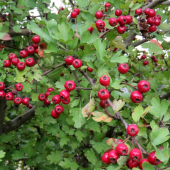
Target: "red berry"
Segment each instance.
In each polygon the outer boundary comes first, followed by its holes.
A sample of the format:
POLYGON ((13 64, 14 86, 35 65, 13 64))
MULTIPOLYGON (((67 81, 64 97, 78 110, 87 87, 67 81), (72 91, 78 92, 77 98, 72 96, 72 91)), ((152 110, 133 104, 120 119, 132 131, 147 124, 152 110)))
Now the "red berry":
POLYGON ((104 86, 108 86, 110 83, 110 78, 106 75, 102 76, 101 76, 99 80, 100 84, 104 86))
POLYGON ((21 56, 19 57, 26 58, 28 55, 27 51, 23 50, 21 50, 19 54, 21 56))
POLYGON ((154 20, 154 25, 159 26, 161 23, 161 21, 157 18, 155 19, 154 20))
POLYGON ((38 48, 38 44, 34 43, 32 45, 35 49, 38 48))
POLYGON ((138 166, 139 162, 138 161, 134 161, 131 159, 130 159, 127 161, 127 165, 129 169, 133 169, 133 168, 138 166))
POLYGON ((12 53, 11 52, 8 56, 8 57, 11 62, 12 59, 17 57, 16 54, 12 53))
POLYGON ((34 52, 38 54, 38 48, 36 48, 34 52))
POLYGON ((45 98, 44 103, 46 106, 50 105, 51 101, 47 99, 46 100, 45 98))
POLYGON ((54 97, 53 95, 52 101, 54 104, 58 104, 62 101, 61 100, 59 95, 55 95, 54 97))
POLYGON ((104 153, 104 155, 102 157, 102 162, 106 164, 110 164, 111 162, 110 163, 109 153, 104 153))
POLYGON ((154 17, 156 15, 155 10, 151 9, 148 11, 148 16, 150 17, 154 17))
POLYGON ((116 48, 114 48, 113 51, 114 52, 118 49, 116 48))
POLYGON ((0 91, 0 99, 3 99, 5 96, 5 92, 4 91, 0 91))
POLYGON ((33 58, 27 58, 25 62, 28 67, 30 67, 34 66, 35 62, 33 58))
POLYGON ((34 54, 35 49, 33 48, 35 47, 30 46, 28 47, 27 48, 27 53, 31 55, 34 54))
POLYGON ((61 100, 65 100, 69 98, 70 97, 70 93, 66 90, 62 90, 59 94, 61 100))
POLYGON ((47 99, 50 94, 50 92, 48 91, 46 93, 45 91, 45 96, 47 99))
POLYGON ((65 59, 65 63, 68 65, 72 65, 72 64, 74 60, 75 59, 71 56, 67 56, 65 59))
POLYGON ((10 67, 11 65, 11 64, 10 60, 4 60, 3 63, 4 67, 10 67))
POLYGON ((93 27, 91 25, 88 29, 88 30, 91 34, 93 31, 93 27))
POLYGON ((146 8, 144 11, 145 14, 148 15, 148 13, 150 9, 151 8, 146 8))
POLYGON ((82 61, 78 59, 75 59, 72 63, 73 67, 76 68, 80 68, 82 65, 82 61))
POLYGON ((116 148, 116 152, 118 155, 122 155, 123 156, 127 154, 128 152, 128 148, 125 144, 121 143, 119 144, 118 144, 116 148))
POLYGON ((148 157, 149 164, 150 163, 154 165, 157 165, 161 163, 162 162, 158 159, 157 158, 155 154, 155 151, 154 151, 150 153, 148 157))
POLYGON ((53 111, 52 109, 51 116, 55 119, 59 118, 60 114, 58 114, 55 112, 55 108, 53 111))
POLYGON ((117 24, 117 19, 115 18, 110 18, 109 20, 109 24, 112 26, 116 26, 117 24))
POLYGON ((109 3, 105 3, 105 7, 110 7, 112 5, 109 3))
POLYGON ((105 11, 106 13, 109 7, 105 7, 105 11))
POLYGON ((142 94, 138 91, 134 91, 132 92, 130 97, 132 102, 135 103, 140 103, 141 102, 143 98, 142 94))
POLYGON ((58 11, 58 13, 62 10, 64 10, 63 6, 62 8, 61 6, 58 11))
POLYGON ((100 102, 100 106, 103 108, 110 106, 109 105, 109 103, 105 100, 101 100, 100 102))
POLYGON ((29 110, 30 109, 33 107, 30 103, 28 106, 29 110))
POLYGON ((98 91, 98 97, 102 100, 107 100, 110 96, 109 92, 107 91, 109 90, 103 89, 102 89, 98 91))
POLYGON ((126 30, 127 28, 124 26, 119 26, 118 25, 117 30, 119 34, 123 34, 126 30))
POLYGON ((30 101, 29 98, 24 98, 23 97, 22 102, 24 105, 28 106, 30 101))
POLYGON ((151 17, 150 16, 147 20, 147 23, 151 25, 154 25, 154 19, 151 17))
POLYGON ((148 160, 144 158, 145 159, 141 159, 139 162, 139 168, 142 170, 143 170, 142 164, 144 163, 142 162, 150 162, 148 160))
POLYGON ((47 89, 47 92, 50 92, 55 91, 54 88, 50 87, 47 89))
POLYGON ((119 143, 123 143, 123 140, 119 139, 118 138, 119 143))
POLYGON ((154 58, 156 59, 153 59, 154 62, 158 62, 158 59, 154 58))
POLYGON ((105 24, 103 20, 97 20, 96 23, 96 27, 99 29, 103 29, 105 26, 105 24))
POLYGON ((142 157, 141 151, 139 149, 135 148, 131 150, 129 154, 129 157, 134 161, 139 161, 142 157))
POLYGON ((44 101, 46 97, 45 94, 39 94, 38 98, 40 101, 44 101))
POLYGON ((64 76, 64 72, 63 71, 60 75, 60 76, 64 76))
POLYGON ((37 35, 33 36, 32 39, 33 43, 38 44, 40 41, 40 37, 37 35))
POLYGON ((17 65, 17 69, 20 70, 24 70, 25 68, 25 63, 23 62, 19 62, 17 65))
POLYGON ((146 55, 142 55, 141 58, 141 59, 145 59, 146 57, 146 55))
POLYGON ((23 89, 23 85, 19 83, 18 82, 15 86, 15 89, 18 91, 22 91, 23 89))
POLYGON ((140 8, 138 9, 136 9, 135 12, 136 15, 141 15, 142 13, 142 9, 140 8))
POLYGON ((157 15, 153 18, 155 19, 159 19, 161 22, 161 16, 159 15, 157 15))
POLYGON ((128 23, 127 22, 126 16, 122 16, 124 15, 120 16, 119 16, 117 21, 119 22, 120 26, 123 26, 128 23))
POLYGON ((95 16, 97 19, 101 19, 103 17, 103 13, 101 11, 97 11, 95 14, 95 16))
POLYGON ((72 11, 75 11, 77 14, 78 16, 80 12, 80 9, 76 8, 72 11))
POLYGON ((113 150, 109 152, 108 156, 110 160, 111 163, 116 163, 118 158, 120 157, 118 156, 115 150, 113 150))
POLYGON ((71 13, 71 18, 76 18, 77 16, 77 12, 73 11, 71 13))
POLYGON ((15 89, 13 89, 12 92, 13 95, 17 95, 18 91, 15 89))
POLYGON ((64 87, 65 87, 67 91, 71 91, 75 89, 76 86, 75 85, 74 81, 69 80, 71 81, 66 81, 64 87))
POLYGON ((136 136, 138 134, 139 130, 138 126, 134 124, 132 124, 128 126, 126 130, 128 135, 132 137, 136 136))
POLYGON ((7 92, 5 96, 6 100, 13 100, 13 94, 11 92, 8 92, 8 94, 7 92))
POLYGON ((67 99, 62 101, 62 103, 66 105, 70 103, 70 98, 67 99))
POLYGON ((59 105, 55 107, 55 111, 57 114, 61 114, 63 111, 64 110, 62 106, 60 105, 59 105))
POLYGON ((149 61, 145 60, 144 62, 143 60, 143 65, 148 65, 149 63, 149 61))
POLYGON ((122 14, 122 10, 118 9, 115 11, 115 15, 117 16, 121 16, 122 14))
POLYGON ((93 72, 93 69, 91 67, 87 67, 87 71, 92 72, 93 72))
POLYGON ((16 97, 14 98, 14 102, 16 105, 20 105, 22 102, 22 98, 20 97, 16 97))
POLYGON ((5 84, 2 82, 0 82, 0 91, 3 91, 5 88, 5 84))
POLYGON ((150 89, 150 83, 144 80, 140 80, 142 81, 139 81, 138 86, 137 84, 139 92, 144 93, 148 92, 150 89))
POLYGON ((11 61, 13 65, 17 65, 19 63, 19 59, 17 58, 13 58, 11 61))
POLYGON ((126 16, 127 24, 129 24, 133 22, 133 20, 132 16, 128 15, 126 16))
POLYGON ((123 63, 119 65, 118 69, 119 73, 124 74, 128 72, 129 68, 129 66, 125 63, 123 63))

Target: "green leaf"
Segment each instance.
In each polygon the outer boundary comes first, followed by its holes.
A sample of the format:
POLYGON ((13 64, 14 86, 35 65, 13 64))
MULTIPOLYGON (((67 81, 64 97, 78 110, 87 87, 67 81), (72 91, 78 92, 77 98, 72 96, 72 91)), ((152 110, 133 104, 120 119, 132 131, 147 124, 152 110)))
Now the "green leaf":
POLYGON ((82 110, 82 113, 83 117, 87 117, 92 113, 95 108, 95 102, 94 98, 92 98, 89 103, 84 106, 82 110))
POLYGON ((150 42, 149 42, 142 44, 142 48, 146 48, 149 49, 149 53, 151 54, 155 53, 156 54, 163 54, 163 50, 161 48, 154 44, 150 42))
POLYGON ((51 153, 51 154, 47 156, 47 160, 51 162, 50 163, 58 164, 62 159, 62 152, 57 150, 58 151, 52 152, 51 153))
POLYGON ((125 163, 126 165, 127 160, 128 162, 129 156, 121 156, 117 161, 118 165, 122 167, 125 163))
POLYGON ((117 36, 112 42, 111 40, 110 46, 112 47, 113 46, 119 49, 126 50, 126 46, 123 42, 123 37, 121 36, 117 36))
POLYGON ((135 122, 138 122, 140 118, 143 114, 143 107, 140 105, 138 105, 134 110, 132 114, 132 117, 135 122))
POLYGON ((92 165, 96 165, 98 160, 97 159, 97 158, 93 149, 91 147, 90 149, 86 149, 84 150, 84 154, 88 160, 88 161, 92 163, 92 165))
POLYGON ((102 112, 95 111, 91 113, 94 117, 92 117, 92 119, 98 122, 111 122, 112 118, 108 116, 102 112))
POLYGON ((83 7, 84 7, 88 6, 89 2, 88 0, 77 0, 77 5, 83 7))
POLYGON ((39 101, 38 96, 40 95, 37 93, 32 93, 32 101, 39 101))
POLYGON ((123 51, 118 51, 116 54, 111 57, 110 62, 117 63, 124 63, 128 62, 128 56, 127 55, 121 56, 120 56, 122 52, 123 51))
POLYGON ((113 109, 115 113, 119 111, 125 104, 126 103, 121 100, 117 100, 119 101, 114 100, 113 103, 113 109))
POLYGON ((24 154, 23 152, 16 150, 12 155, 12 159, 15 160, 17 160, 27 158, 24 154))
POLYGON ((100 132, 100 127, 99 123, 98 123, 94 121, 91 122, 87 124, 86 124, 85 128, 96 132, 100 132))
POLYGON ((15 25, 13 28, 13 31, 17 32, 21 32, 20 26, 19 25, 15 25))
POLYGON ((148 162, 143 162, 142 166, 143 168, 143 170, 154 170, 156 169, 152 166, 154 165, 152 165, 148 162))
POLYGON ((6 153, 1 150, 0 152, 0 161, 2 161, 1 157, 2 159, 4 157, 6 153))
POLYGON ((87 136, 82 132, 79 130, 78 129, 75 133, 76 136, 78 141, 81 142, 83 139, 83 137, 87 136))
POLYGON ((164 31, 166 31, 170 30, 170 25, 167 23, 163 23, 159 26, 158 27, 158 28, 164 31))
POLYGON ((79 167, 77 163, 69 160, 68 158, 64 158, 64 161, 61 161, 59 164, 62 168, 67 169, 73 170, 77 170, 79 167))

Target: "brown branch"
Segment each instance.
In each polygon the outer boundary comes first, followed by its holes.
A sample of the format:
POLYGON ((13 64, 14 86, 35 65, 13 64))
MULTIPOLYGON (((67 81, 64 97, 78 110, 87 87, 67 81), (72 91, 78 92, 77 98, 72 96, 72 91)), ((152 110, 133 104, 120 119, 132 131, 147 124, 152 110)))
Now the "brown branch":
POLYGON ((140 45, 150 40, 148 39, 144 39, 142 40, 141 40, 132 44, 131 45, 135 47, 140 45))
POLYGON ((69 0, 70 3, 72 7, 73 10, 74 8, 74 4, 72 0, 69 0))
POLYGON ((160 99, 168 99, 170 96, 170 92, 167 93, 162 96, 160 96, 160 99))
POLYGON ((107 34, 110 30, 111 29, 108 30, 99 36, 98 38, 101 38, 107 34))
POLYGON ((108 112, 106 106, 104 110, 107 115, 115 119, 119 119, 117 117, 108 112))
POLYGON ((167 2, 163 2, 162 5, 170 5, 170 1, 165 1, 167 2))
POLYGON ((85 76, 88 81, 89 81, 92 86, 94 86, 95 85, 93 81, 94 80, 90 78, 87 74, 87 73, 81 70, 79 70, 80 73, 85 76))
POLYGON ((31 30, 25 29, 21 29, 21 32, 17 32, 13 31, 14 30, 9 31, 9 35, 12 36, 21 36, 22 35, 35 34, 30 31, 31 30))
POLYGON ((136 89, 136 87, 127 83, 122 83, 124 82, 120 83, 120 84, 124 84, 132 87, 135 89, 136 89))
POLYGON ((76 89, 80 89, 87 90, 92 90, 92 88, 88 88, 80 87, 76 87, 76 89))
POLYGON ((168 0, 155 0, 153 1, 146 6, 142 9, 143 11, 147 8, 154 8, 158 5, 168 0))

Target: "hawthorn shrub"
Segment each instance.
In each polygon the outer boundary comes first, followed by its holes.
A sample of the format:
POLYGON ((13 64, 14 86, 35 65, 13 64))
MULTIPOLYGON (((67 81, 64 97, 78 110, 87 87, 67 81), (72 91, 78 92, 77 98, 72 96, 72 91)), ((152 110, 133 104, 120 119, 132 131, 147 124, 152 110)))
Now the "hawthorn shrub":
POLYGON ((59 8, 57 13, 52 13, 51 9, 56 8, 55 4, 50 5, 50 0, 26 1, 19 0, 11 1, 0 2, 0 123, 0 170, 17 169, 20 161, 22 169, 26 169, 26 166, 33 170, 69 169, 74 170, 81 169, 96 170, 105 169, 126 170, 130 169, 137 170, 141 169, 146 170, 170 170, 169 128, 170 120, 170 113, 169 100, 170 96, 169 87, 170 76, 169 68, 170 64, 169 57, 169 44, 168 39, 170 30, 169 23, 169 2, 165 0, 110 0, 106 2, 102 0, 79 0, 66 2, 63 0, 63 7, 59 8), (35 10, 39 11, 39 16, 33 16, 30 10, 35 10))

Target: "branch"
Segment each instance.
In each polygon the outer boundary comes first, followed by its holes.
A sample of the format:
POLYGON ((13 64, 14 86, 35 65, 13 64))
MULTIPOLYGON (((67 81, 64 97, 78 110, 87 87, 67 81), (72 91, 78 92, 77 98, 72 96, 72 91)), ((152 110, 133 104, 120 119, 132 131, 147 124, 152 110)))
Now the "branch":
POLYGON ((105 111, 107 115, 115 119, 119 119, 117 117, 113 115, 108 112, 106 106, 104 110, 105 111))
POLYGON ((154 8, 158 5, 165 1, 168 1, 166 0, 155 0, 153 1, 146 6, 142 9, 143 11, 147 8, 154 8))
POLYGON ((70 3, 72 7, 73 10, 74 8, 74 4, 72 0, 69 0, 70 3))
POLYGON ((101 38, 107 34, 110 30, 111 29, 108 30, 99 36, 98 38, 101 38))
POLYGON ((76 87, 76 89, 80 89, 87 90, 92 90, 92 88, 88 88, 80 87, 76 87))
POLYGON ((31 30, 25 29, 21 29, 21 32, 14 32, 13 30, 9 31, 10 36, 19 36, 24 35, 35 34, 30 31, 31 30))
POLYGON ((124 42, 124 43, 126 46, 127 47, 132 43, 133 39, 137 34, 135 33, 131 34, 129 34, 129 35, 125 41, 124 42))
POLYGON ((131 45, 135 47, 140 45, 150 40, 148 39, 144 39, 142 40, 141 40, 132 44, 131 45))
POLYGON ((170 1, 165 1, 167 2, 163 2, 162 5, 170 5, 170 1))
POLYGON ((160 99, 168 99, 170 96, 170 92, 167 93, 162 96, 160 96, 160 99))
POLYGON ((0 137, 2 135, 3 131, 2 129, 4 120, 5 118, 6 104, 6 99, 4 98, 5 99, 0 99, 0 137))
POLYGON ((85 76, 88 81, 89 81, 92 86, 94 86, 95 85, 93 81, 94 80, 90 78, 87 74, 87 73, 81 70, 79 70, 80 73, 85 76))

